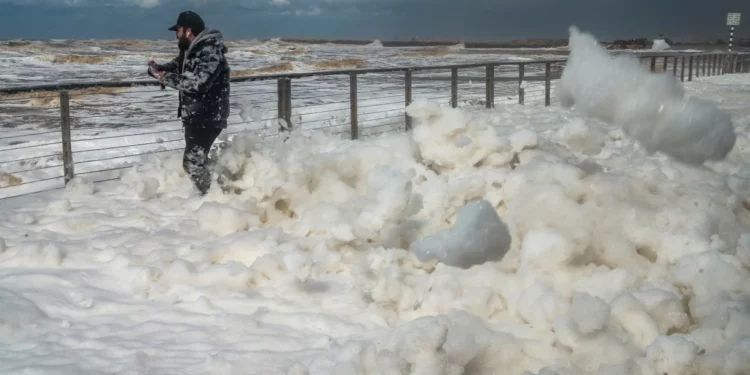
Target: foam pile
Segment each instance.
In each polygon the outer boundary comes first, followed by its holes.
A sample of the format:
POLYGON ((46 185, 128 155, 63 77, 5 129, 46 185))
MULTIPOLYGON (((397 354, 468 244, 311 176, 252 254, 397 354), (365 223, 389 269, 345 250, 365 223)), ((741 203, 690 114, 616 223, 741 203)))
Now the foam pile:
POLYGON ((651 74, 646 66, 640 63, 637 57, 625 54, 612 57, 591 34, 581 32, 575 27, 571 27, 569 40, 570 54, 557 89, 557 93, 562 106, 568 108, 573 106, 583 114, 621 126, 628 135, 636 139, 648 153, 661 152, 685 163, 700 164, 706 161, 722 160, 734 147, 736 136, 730 115, 708 100, 686 96, 679 82, 669 73, 651 74))

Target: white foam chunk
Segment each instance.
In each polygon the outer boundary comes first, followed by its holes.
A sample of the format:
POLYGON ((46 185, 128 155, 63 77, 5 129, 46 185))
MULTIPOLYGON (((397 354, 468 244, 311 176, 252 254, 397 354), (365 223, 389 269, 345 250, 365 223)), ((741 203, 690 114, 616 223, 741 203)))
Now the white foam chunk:
POLYGON ((647 356, 652 362, 658 374, 683 375, 696 374, 695 362, 699 349, 695 344, 686 339, 676 336, 659 336, 653 343, 649 345, 646 351, 647 356))
POLYGON ((412 245, 411 249, 422 262, 434 259, 451 266, 465 268, 491 261, 497 261, 503 258, 510 246, 511 238, 507 225, 503 222, 490 202, 486 200, 476 200, 468 203, 458 211, 455 226, 427 237, 412 245))
POLYGON ((574 240, 555 230, 534 230, 528 232, 523 242, 521 251, 522 263, 532 265, 545 270, 555 270, 564 267, 572 262, 578 257, 583 255, 585 248, 577 245, 574 240))
POLYGON ((159 181, 154 178, 149 177, 145 177, 135 183, 134 189, 138 197, 142 199, 150 199, 156 196, 159 189, 160 185, 159 181))
POLYGON ((556 92, 563 107, 574 107, 583 114, 621 126, 628 135, 634 138, 650 153, 661 152, 685 163, 698 164, 708 161, 722 160, 732 149, 736 141, 736 134, 729 114, 707 100, 686 96, 678 80, 669 73, 654 74, 634 56, 624 54, 612 57, 591 34, 580 32, 574 25, 570 30, 569 46, 570 54, 556 92))
POLYGON ((605 134, 598 129, 587 125, 583 119, 578 118, 571 121, 560 128, 557 133, 559 139, 572 150, 578 152, 588 155, 595 155, 601 152, 606 140, 605 134))
MULTIPOLYGON (((416 125, 413 131, 413 138, 419 148, 420 154, 424 161, 439 170, 447 170, 473 166, 480 164, 501 165, 505 163, 500 155, 509 148, 510 141, 497 135, 496 129, 464 112, 455 108, 442 108, 425 99, 419 99, 411 103, 406 109, 406 114, 415 119, 416 125)), ((520 148, 529 145, 533 145, 536 141, 535 134, 531 131, 521 131, 515 138, 516 146, 520 148)))
POLYGON ((668 49, 671 47, 664 39, 656 39, 655 41, 654 39, 652 46, 652 50, 656 51, 660 51, 668 49))
POLYGON ((610 306, 603 300, 585 293, 574 293, 570 313, 572 319, 576 325, 578 331, 584 334, 592 333, 601 329, 608 323, 610 316, 610 306))
POLYGON ((31 325, 43 319, 47 318, 47 315, 31 300, 10 290, 0 288, 0 300, 3 306, 0 310, 0 336, 4 336, 16 332, 26 330, 31 325))
MULTIPOLYGON (((7 249, 3 252, 0 252, 0 263, 5 267, 32 267, 36 266, 47 267, 52 267, 59 266, 63 261, 65 255, 60 245, 55 242, 44 240, 32 240, 30 241, 24 241, 7 249)), ((0 246, 1 251, 3 246, 0 246)))
POLYGON ((537 146, 538 142, 537 134, 533 131, 528 129, 524 129, 516 132, 509 137, 509 141, 514 152, 519 152, 524 149, 532 147, 537 146))
POLYGON ((737 257, 746 267, 750 268, 750 233, 743 233, 739 240, 737 251, 737 257))
POLYGON ((242 211, 230 206, 214 202, 205 202, 196 210, 196 215, 199 221, 200 228, 214 233, 220 236, 224 236, 234 232, 243 231, 255 226, 260 226, 260 221, 258 217, 242 211))
POLYGON ((83 177, 78 176, 71 179, 65 188, 65 192, 68 197, 75 198, 83 198, 90 195, 94 194, 95 190, 96 190, 94 184, 83 177))

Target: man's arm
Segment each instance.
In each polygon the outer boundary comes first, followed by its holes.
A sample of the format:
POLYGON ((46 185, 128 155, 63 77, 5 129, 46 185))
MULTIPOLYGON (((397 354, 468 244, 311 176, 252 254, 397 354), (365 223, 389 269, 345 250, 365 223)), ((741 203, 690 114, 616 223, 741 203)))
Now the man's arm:
POLYGON ((172 73, 176 73, 178 71, 179 63, 179 57, 180 56, 176 57, 172 60, 164 64, 157 64, 157 66, 158 70, 172 73))
POLYGON ((202 91, 212 82, 216 72, 220 66, 222 54, 221 45, 217 44, 203 46, 200 51, 194 59, 196 63, 192 72, 185 72, 178 74, 172 72, 164 74, 164 84, 172 88, 182 91, 194 93, 202 91))
MULTIPOLYGON (((179 67, 180 61, 180 55, 172 60, 164 64, 154 64, 155 71, 161 71, 175 73, 177 72, 179 67)), ((151 69, 148 69, 148 75, 154 78, 159 78, 154 75, 151 69)))

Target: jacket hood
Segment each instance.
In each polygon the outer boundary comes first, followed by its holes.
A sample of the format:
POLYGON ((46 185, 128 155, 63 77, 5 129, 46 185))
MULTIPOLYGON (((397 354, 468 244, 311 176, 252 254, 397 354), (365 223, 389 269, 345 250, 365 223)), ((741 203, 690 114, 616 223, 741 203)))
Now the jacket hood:
POLYGON ((223 41, 223 34, 219 30, 211 28, 205 28, 202 32, 198 34, 186 52, 186 56, 196 45, 209 41, 222 45, 222 52, 226 53, 228 50, 223 41))
POLYGON ((184 54, 184 57, 182 61, 182 67, 181 71, 184 71, 185 66, 187 62, 187 58, 194 48, 205 43, 220 45, 222 54, 226 54, 228 50, 226 46, 223 41, 223 36, 221 32, 215 29, 205 28, 202 32, 198 34, 184 54))

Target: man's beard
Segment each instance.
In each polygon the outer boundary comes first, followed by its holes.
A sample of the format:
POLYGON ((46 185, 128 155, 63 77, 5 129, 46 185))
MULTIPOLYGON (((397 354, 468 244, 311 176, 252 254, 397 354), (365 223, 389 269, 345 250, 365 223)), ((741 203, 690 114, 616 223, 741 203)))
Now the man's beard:
POLYGON ((191 42, 190 41, 187 37, 183 36, 184 37, 179 38, 178 42, 178 46, 181 51, 184 51, 188 49, 190 45, 191 42))

